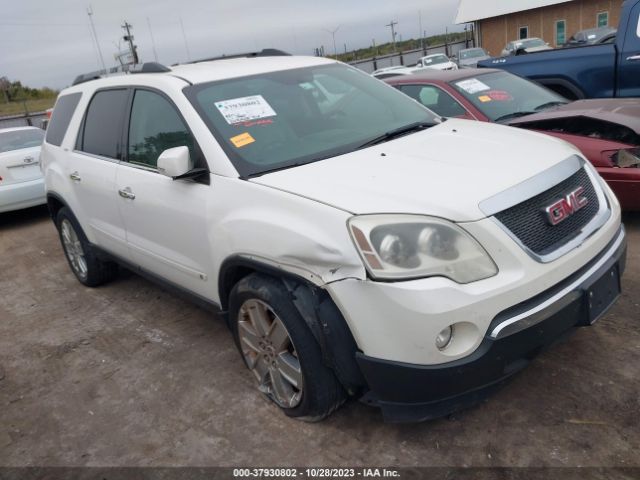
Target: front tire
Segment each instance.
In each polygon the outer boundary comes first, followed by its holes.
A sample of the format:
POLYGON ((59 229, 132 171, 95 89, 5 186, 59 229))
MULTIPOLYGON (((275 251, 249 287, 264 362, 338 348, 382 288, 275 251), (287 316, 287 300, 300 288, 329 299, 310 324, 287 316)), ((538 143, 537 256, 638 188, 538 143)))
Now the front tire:
POLYGON ((320 346, 291 300, 289 293, 282 282, 275 278, 252 273, 238 282, 230 293, 229 312, 230 323, 236 344, 247 367, 256 378, 259 390, 284 411, 286 415, 307 421, 318 421, 326 417, 341 405, 346 397, 344 390, 331 370, 323 364, 320 346))
POLYGON ((56 224, 59 234, 62 246, 71 269, 78 280, 84 285, 90 287, 96 287, 112 279, 117 275, 118 267, 114 262, 106 261, 99 259, 75 217, 68 207, 62 207, 58 213, 56 219, 56 224))

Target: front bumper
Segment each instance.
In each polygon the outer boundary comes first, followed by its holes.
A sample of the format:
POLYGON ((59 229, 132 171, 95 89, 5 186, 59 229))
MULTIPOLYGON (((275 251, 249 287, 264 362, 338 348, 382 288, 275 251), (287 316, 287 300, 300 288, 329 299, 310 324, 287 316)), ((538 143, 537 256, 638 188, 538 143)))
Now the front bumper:
POLYGON ((496 316, 479 348, 471 355, 462 359, 438 365, 417 365, 373 358, 358 353, 358 363, 370 389, 362 400, 366 403, 381 407, 385 420, 393 422, 421 421, 439 417, 477 403, 512 375, 522 369, 542 350, 571 333, 575 327, 591 324, 613 304, 620 291, 619 279, 624 271, 626 256, 626 241, 623 227, 606 248, 588 264, 571 276, 548 290, 496 316))
POLYGON ((46 200, 44 182, 44 178, 39 178, 34 180, 6 185, 0 185, 0 213, 17 210, 34 206, 45 204, 46 200))

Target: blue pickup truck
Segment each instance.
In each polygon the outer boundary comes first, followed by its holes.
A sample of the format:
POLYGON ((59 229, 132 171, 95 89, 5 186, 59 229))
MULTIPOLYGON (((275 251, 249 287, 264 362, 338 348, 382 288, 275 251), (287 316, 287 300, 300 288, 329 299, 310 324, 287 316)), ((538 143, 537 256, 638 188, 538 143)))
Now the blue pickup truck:
POLYGON ((640 97, 640 0, 626 0, 623 4, 620 23, 615 43, 545 51, 517 56, 499 58, 483 61, 477 65, 481 68, 500 68, 535 81, 570 99, 622 97, 640 97))

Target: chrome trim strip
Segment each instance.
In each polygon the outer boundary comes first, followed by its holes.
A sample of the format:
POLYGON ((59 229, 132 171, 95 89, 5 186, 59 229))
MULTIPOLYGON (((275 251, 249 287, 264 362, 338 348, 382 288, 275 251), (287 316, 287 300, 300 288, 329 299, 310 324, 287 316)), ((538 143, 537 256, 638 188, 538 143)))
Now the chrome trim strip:
POLYGON ((5 168, 10 169, 18 169, 25 168, 33 166, 37 166, 41 163, 38 161, 32 161, 34 162, 14 165, 9 165, 5 168))
POLYGON ((154 173, 156 173, 160 174, 159 170, 157 168, 151 167, 144 165, 139 164, 125 161, 122 161, 119 165, 124 166, 154 173))
POLYGON ((541 322, 545 318, 540 318, 533 322, 526 322, 530 317, 542 311, 556 302, 562 301, 563 297, 570 294, 581 284, 592 275, 606 263, 614 252, 621 246, 625 236, 625 232, 624 227, 622 227, 615 242, 607 251, 597 263, 592 266, 589 270, 568 286, 550 298, 531 309, 507 320, 501 323, 494 328, 490 335, 491 338, 496 339, 502 338, 541 322), (505 328, 518 322, 523 322, 522 328, 511 332, 507 335, 499 335, 505 328))
POLYGON ((125 161, 102 156, 78 150, 73 150, 73 153, 83 155, 99 160, 107 161, 113 163, 138 169, 155 173, 160 173, 157 168, 136 164, 129 162, 125 161))
POLYGON ((479 208, 485 215, 490 216, 512 207, 529 199, 551 188, 575 173, 585 164, 585 160, 576 155, 574 155, 546 170, 508 189, 480 202, 479 208))
POLYGON ((121 162, 120 160, 95 154, 90 153, 79 150, 73 149, 72 153, 86 156, 95 159, 109 162, 118 164, 121 162))
POLYGON ((611 212, 608 200, 599 181, 597 172, 587 163, 583 161, 583 167, 589 177, 599 201, 600 207, 597 213, 588 224, 584 226, 579 235, 552 252, 546 255, 539 255, 531 250, 510 230, 495 217, 490 218, 500 228, 526 252, 531 257, 535 260, 541 263, 549 263, 559 258, 580 245, 606 223, 611 216, 611 212))

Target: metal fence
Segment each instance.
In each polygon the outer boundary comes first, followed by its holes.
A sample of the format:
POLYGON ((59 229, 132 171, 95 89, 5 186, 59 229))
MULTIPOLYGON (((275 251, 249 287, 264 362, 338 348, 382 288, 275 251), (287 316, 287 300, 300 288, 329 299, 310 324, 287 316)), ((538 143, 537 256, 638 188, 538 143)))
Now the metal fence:
POLYGON ((33 126, 45 129, 47 117, 46 112, 36 112, 32 113, 0 117, 0 128, 7 128, 25 126, 33 126))
POLYGON ((474 46, 470 43, 463 40, 458 42, 428 47, 407 51, 366 59, 350 62, 350 64, 368 73, 371 73, 378 69, 387 67, 404 65, 405 66, 414 66, 422 56, 438 53, 443 53, 449 56, 455 55, 459 50, 474 46))

